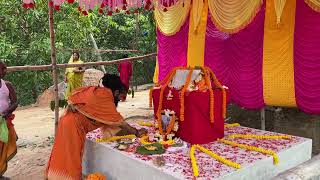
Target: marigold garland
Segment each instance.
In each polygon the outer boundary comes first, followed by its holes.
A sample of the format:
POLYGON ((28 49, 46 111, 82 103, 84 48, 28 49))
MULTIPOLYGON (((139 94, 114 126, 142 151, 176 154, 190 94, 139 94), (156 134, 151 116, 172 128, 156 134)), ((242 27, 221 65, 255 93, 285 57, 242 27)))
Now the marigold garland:
POLYGON ((210 119, 211 123, 214 123, 214 94, 211 83, 210 78, 210 74, 208 74, 208 73, 205 69, 207 79, 207 83, 209 87, 210 99, 210 119))
POLYGON ((146 140, 149 138, 149 137, 147 135, 140 138, 140 143, 144 145, 145 145, 154 144, 146 140))
POLYGON ((206 67, 201 67, 201 69, 204 74, 205 81, 209 91, 210 99, 209 106, 210 122, 213 123, 214 121, 214 92, 213 92, 211 83, 210 78, 210 74, 208 72, 206 67))
POLYGON ((214 93, 212 89, 209 89, 210 97, 210 122, 213 123, 214 123, 214 93))
POLYGON ((244 139, 291 139, 292 137, 293 136, 285 135, 262 135, 246 134, 233 134, 229 136, 228 137, 228 138, 233 139, 239 138, 244 139))
POLYGON ((89 174, 86 179, 87 180, 106 180, 106 178, 103 174, 99 173, 92 173, 94 174, 89 174))
POLYGON ((175 120, 176 122, 176 117, 174 113, 173 116, 171 120, 170 121, 168 128, 165 133, 163 132, 162 123, 161 119, 158 118, 157 124, 158 122, 159 133, 164 136, 167 136, 172 130, 174 126, 175 120))
POLYGON ((194 144, 191 148, 189 153, 191 161, 192 168, 194 176, 197 177, 199 176, 199 170, 197 164, 197 162, 195 156, 195 150, 196 146, 194 144))
POLYGON ((154 125, 154 124, 150 122, 138 121, 137 124, 141 126, 153 127, 154 125))
POLYGON ((227 112, 226 107, 227 107, 226 102, 226 91, 223 87, 222 92, 223 97, 222 106, 222 116, 225 120, 226 116, 226 110, 227 112))
POLYGON ((97 139, 96 142, 111 142, 116 141, 122 139, 132 139, 136 138, 136 136, 132 134, 131 135, 117 136, 115 136, 108 138, 97 139))
POLYGON ((227 128, 236 127, 241 125, 238 123, 234 123, 232 124, 227 124, 223 127, 227 128))
MULTIPOLYGON (((154 142, 150 142, 146 140, 149 138, 147 134, 146 136, 141 137, 140 139, 140 143, 144 145, 154 144, 154 142)), ((160 141, 159 143, 163 145, 171 145, 175 144, 174 140, 169 140, 167 141, 160 141)))
POLYGON ((184 121, 184 108, 185 110, 184 103, 185 93, 190 83, 193 72, 193 68, 189 68, 189 71, 185 84, 180 93, 180 120, 183 121, 184 121))
POLYGON ((205 148, 197 144, 193 144, 189 152, 191 161, 193 173, 195 177, 198 177, 199 175, 199 170, 197 164, 197 162, 195 156, 195 152, 196 148, 203 152, 204 153, 215 159, 220 162, 224 164, 234 168, 239 169, 241 168, 241 165, 232 161, 226 159, 214 153, 208 149, 205 148))
POLYGON ((216 77, 212 70, 209 68, 206 69, 210 72, 209 73, 213 79, 214 82, 216 86, 222 90, 223 99, 222 106, 222 117, 225 118, 226 118, 226 91, 225 89, 220 82, 216 77))
POLYGON ((181 69, 185 69, 185 67, 175 67, 164 79, 159 82, 156 86, 157 87, 165 85, 169 80, 169 83, 172 79, 171 75, 174 74, 175 74, 176 71, 181 69))
POLYGON ((277 155, 274 151, 261 148, 257 147, 244 144, 241 144, 234 142, 223 139, 219 139, 218 141, 222 143, 236 147, 237 147, 248 150, 259 152, 265 154, 271 155, 273 158, 273 162, 275 165, 279 163, 279 159, 277 155))
POLYGON ((162 104, 164 91, 165 89, 171 81, 175 74, 177 68, 178 69, 179 67, 175 68, 165 79, 166 80, 161 81, 160 84, 161 85, 160 92, 159 103, 157 111, 157 114, 158 122, 160 118, 161 120, 161 116, 162 104))
POLYGON ((210 68, 205 68, 210 72, 208 73, 212 75, 211 76, 213 79, 214 83, 218 88, 223 89, 223 87, 219 80, 218 80, 213 72, 210 68))
MULTIPOLYGON (((170 121, 169 125, 165 134, 165 136, 166 136, 171 133, 172 130, 174 126, 176 119, 176 117, 174 113, 173 116, 171 120, 170 121)), ((159 123, 159 127, 161 125, 162 127, 162 123, 160 125, 159 123)))
MULTIPOLYGON (((180 93, 180 120, 184 122, 184 108, 185 110, 184 101, 184 95, 190 83, 192 75, 193 69, 194 68, 179 67, 175 67, 165 78, 157 85, 160 86, 160 89, 159 103, 156 115, 157 113, 158 122, 161 117, 162 104, 164 91, 165 89, 171 81, 176 73, 177 70, 184 69, 188 69, 190 70, 186 80, 185 84, 180 93)), ((216 86, 222 90, 222 94, 223 98, 222 103, 222 117, 226 119, 226 91, 224 87, 221 84, 211 69, 207 67, 200 67, 204 74, 205 81, 209 91, 210 95, 210 122, 213 123, 214 121, 214 92, 211 83, 211 77, 213 81, 213 82, 216 86)), ((150 103, 152 102, 151 89, 149 96, 150 94, 149 106, 151 107, 150 103)))
POLYGON ((234 168, 239 169, 241 168, 241 165, 232 161, 226 159, 214 153, 208 149, 205 148, 199 145, 196 145, 197 148, 204 153, 207 154, 218 161, 229 166, 234 168))
POLYGON ((166 141, 160 141, 160 144, 165 145, 171 145, 175 144, 174 140, 168 140, 166 141))

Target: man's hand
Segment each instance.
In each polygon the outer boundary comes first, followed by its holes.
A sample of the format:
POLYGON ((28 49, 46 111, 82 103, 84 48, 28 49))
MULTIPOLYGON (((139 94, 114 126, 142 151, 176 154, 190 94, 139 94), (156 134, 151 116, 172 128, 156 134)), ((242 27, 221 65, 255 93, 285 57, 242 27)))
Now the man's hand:
POLYGON ((73 104, 69 104, 68 107, 73 113, 77 111, 74 105, 73 104))
POLYGON ((148 133, 147 129, 143 128, 142 128, 138 130, 137 131, 136 137, 137 136, 138 137, 142 137, 142 136, 147 134, 148 133))

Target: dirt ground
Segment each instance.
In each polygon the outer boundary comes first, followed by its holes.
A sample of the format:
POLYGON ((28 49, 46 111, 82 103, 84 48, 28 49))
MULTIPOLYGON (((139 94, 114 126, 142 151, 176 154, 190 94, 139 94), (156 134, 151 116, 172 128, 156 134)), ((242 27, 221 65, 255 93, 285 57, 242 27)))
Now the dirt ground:
MULTIPOLYGON (((43 179, 43 174, 47 161, 49 157, 53 141, 54 129, 54 114, 47 105, 43 107, 31 107, 20 109, 15 112, 16 118, 14 121, 16 131, 19 137, 17 144, 18 146, 18 153, 9 163, 7 172, 4 175, 3 179, 22 180, 39 180, 43 179)), ((126 102, 119 103, 118 109, 125 118, 130 119, 143 119, 152 116, 152 111, 148 108, 149 104, 149 99, 148 91, 143 91, 139 92, 136 92, 134 98, 128 97, 126 102)), ((62 114, 63 110, 59 113, 62 114)))

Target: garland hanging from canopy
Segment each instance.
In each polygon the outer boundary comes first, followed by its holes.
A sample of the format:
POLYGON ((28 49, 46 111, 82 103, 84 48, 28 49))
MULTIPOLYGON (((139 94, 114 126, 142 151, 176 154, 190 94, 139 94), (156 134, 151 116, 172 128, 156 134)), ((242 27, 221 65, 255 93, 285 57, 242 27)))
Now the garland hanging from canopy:
POLYGON ((318 12, 320 12, 320 0, 305 0, 305 3, 308 4, 309 7, 318 12))
POLYGON ((220 31, 230 33, 235 33, 244 28, 252 21, 261 7, 263 3, 263 0, 209 0, 208 3, 212 21, 213 21, 215 25, 220 31))
MULTIPOLYGON (((49 0, 49 5, 54 7, 55 10, 58 11, 60 10, 60 6, 66 3, 72 4, 77 2, 78 6, 78 10, 84 14, 85 15, 87 15, 89 11, 93 10, 97 8, 99 13, 102 14, 106 12, 108 16, 114 13, 119 13, 121 9, 122 10, 126 12, 126 14, 130 14, 132 9, 134 14, 139 12, 138 8, 143 8, 146 10, 154 10, 154 4, 161 4, 167 6, 172 6, 176 5, 179 0, 49 0)), ((31 9, 36 7, 36 3, 35 0, 22 0, 23 4, 21 6, 27 9, 31 9)))
MULTIPOLYGON (((199 21, 200 15, 203 5, 203 1, 179 0, 49 0, 49 5, 53 7, 55 11, 60 11, 60 6, 66 3, 72 4, 77 3, 79 12, 80 12, 84 15, 88 15, 88 12, 97 9, 100 14, 105 14, 110 16, 114 13, 118 13, 124 10, 126 14, 139 13, 139 9, 143 8, 146 10, 155 10, 155 18, 159 26, 160 24, 160 30, 166 35, 172 35, 177 32, 185 21, 186 18, 189 14, 191 7, 198 13, 194 13, 193 22, 197 25, 199 21)), ((220 31, 228 33, 235 33, 244 28, 251 22, 260 8, 264 0, 210 0, 208 1, 211 18, 215 25, 220 31)), ((277 24, 279 24, 283 9, 286 3, 286 0, 274 0, 277 18, 277 24)), ((306 4, 315 11, 320 12, 320 0, 304 0, 306 4)), ((36 7, 36 0, 22 0, 22 7, 28 9, 32 9, 36 7)))
POLYGON ((173 6, 168 7, 162 4, 156 2, 155 4, 154 17, 158 28, 164 35, 168 36, 176 34, 185 23, 186 20, 189 14, 191 4, 191 0, 180 0, 173 6))
POLYGON ((281 21, 281 18, 285 4, 286 4, 286 0, 274 0, 275 11, 276 13, 277 21, 277 25, 279 25, 281 21))

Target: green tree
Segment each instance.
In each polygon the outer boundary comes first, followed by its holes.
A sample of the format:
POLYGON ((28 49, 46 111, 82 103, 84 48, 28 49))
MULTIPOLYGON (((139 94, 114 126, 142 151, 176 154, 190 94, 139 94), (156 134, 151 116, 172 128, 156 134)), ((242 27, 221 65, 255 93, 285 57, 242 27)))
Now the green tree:
MULTIPOLYGON (((134 48, 142 51, 138 54, 130 54, 130 56, 134 56, 156 51, 156 42, 155 25, 152 18, 152 12, 142 12, 138 15, 132 14, 128 15, 121 13, 111 16, 102 15, 95 12, 91 13, 87 16, 83 16, 78 12, 76 4, 72 5, 67 4, 62 6, 60 11, 54 14, 57 55, 57 59, 58 63, 67 63, 72 52, 62 51, 63 48, 91 48, 92 46, 89 37, 89 33, 93 34, 100 49, 130 49, 134 48)), ((0 9, 2 13, 0 15, 0 59, 4 60, 8 66, 37 65, 51 64, 50 55, 50 42, 48 25, 47 4, 47 0, 39 0, 35 9, 30 10, 22 9, 20 1, 8 1, 0 0, 0 9)), ((24 71, 22 72, 15 72, 7 74, 7 79, 11 81, 16 88, 20 105, 25 105, 34 103, 39 94, 52 85, 51 71, 24 71)), ((151 61, 145 62, 141 61, 134 64, 134 84, 141 84, 151 82, 155 63, 151 61)), ((109 60, 121 58, 121 53, 102 53, 102 60, 109 60)), ((95 54, 91 52, 81 52, 82 58, 86 61, 95 61, 97 58, 95 54)), ((107 66, 107 72, 116 73, 116 66, 107 66)), ((62 80, 64 70, 60 70, 60 80, 62 80)))

